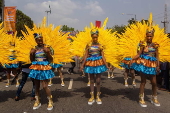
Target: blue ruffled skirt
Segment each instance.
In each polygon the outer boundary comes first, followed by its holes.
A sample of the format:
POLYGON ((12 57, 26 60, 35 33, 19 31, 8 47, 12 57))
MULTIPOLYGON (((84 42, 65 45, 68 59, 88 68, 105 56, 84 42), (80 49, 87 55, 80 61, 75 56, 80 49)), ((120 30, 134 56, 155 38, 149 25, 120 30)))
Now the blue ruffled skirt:
POLYGON ((157 73, 156 67, 158 67, 156 65, 157 59, 154 57, 143 55, 142 54, 138 60, 135 61, 137 62, 132 63, 131 68, 132 68, 137 71, 140 72, 141 72, 148 75, 156 75, 157 73))
POLYGON ((107 69, 107 68, 104 63, 102 57, 103 56, 100 56, 96 57, 90 57, 86 59, 86 61, 84 71, 85 73, 94 74, 98 74, 106 71, 107 69))
POLYGON ((58 64, 52 63, 49 65, 53 68, 58 68, 63 66, 63 64, 58 64))
POLYGON ((30 65, 31 72, 29 73, 29 77, 32 78, 36 79, 37 80, 44 80, 52 78, 56 75, 54 73, 51 69, 51 66, 50 66, 48 61, 33 61, 31 67, 30 65))
POLYGON ((121 67, 128 69, 132 69, 131 65, 130 67, 130 61, 133 59, 131 58, 126 57, 125 59, 124 57, 124 59, 120 64, 121 67))

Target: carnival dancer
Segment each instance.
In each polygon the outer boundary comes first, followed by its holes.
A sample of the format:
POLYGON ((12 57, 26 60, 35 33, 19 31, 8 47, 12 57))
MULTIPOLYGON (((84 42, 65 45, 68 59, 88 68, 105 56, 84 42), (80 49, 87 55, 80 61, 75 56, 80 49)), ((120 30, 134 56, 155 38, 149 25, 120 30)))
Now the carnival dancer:
POLYGON ((25 26, 27 31, 22 33, 24 37, 22 37, 22 40, 18 40, 18 45, 16 49, 20 52, 17 53, 17 59, 20 59, 18 60, 26 63, 26 64, 33 63, 30 67, 31 71, 29 75, 29 77, 34 79, 35 83, 35 96, 36 100, 34 104, 33 109, 37 109, 41 106, 39 94, 40 88, 40 81, 47 95, 48 101, 49 99, 47 110, 52 110, 53 108, 53 104, 51 92, 49 88, 48 87, 48 81, 49 79, 54 77, 55 75, 53 71, 51 70, 52 68, 50 65, 51 63, 58 64, 61 62, 68 62, 72 61, 71 58, 70 52, 68 48, 70 48, 70 44, 68 40, 67 39, 67 35, 69 34, 63 35, 61 35, 59 31, 60 30, 60 26, 56 26, 55 29, 51 23, 48 27, 46 24, 46 19, 45 17, 40 25, 38 26, 37 27, 35 23, 34 26, 31 30, 29 27, 25 26), (51 47, 54 51, 54 55, 53 56, 51 49, 50 49, 51 47))
POLYGON ((123 41, 119 44, 122 45, 121 51, 125 51, 123 52, 127 55, 125 56, 132 56, 132 60, 130 62, 130 67, 135 70, 139 72, 140 72, 141 81, 139 95, 139 103, 141 106, 142 107, 147 107, 147 105, 145 101, 144 100, 144 91, 147 75, 148 77, 149 75, 152 86, 152 92, 151 103, 155 105, 156 106, 160 106, 160 104, 158 101, 157 96, 157 92, 156 75, 160 72, 159 65, 159 61, 164 62, 170 61, 170 56, 168 55, 170 51, 170 46, 169 48, 170 42, 170 40, 164 32, 163 28, 162 30, 158 25, 153 25, 152 14, 151 12, 148 22, 143 21, 141 22, 135 22, 137 23, 131 25, 126 29, 124 35, 123 33, 122 39, 124 39, 124 43, 123 41), (138 53, 137 52, 137 45, 138 45, 141 40, 140 47, 140 49, 138 53), (126 46, 127 48, 126 50, 122 50, 123 46, 126 46))
MULTIPOLYGON (((19 68, 19 63, 15 62, 17 63, 10 64, 6 64, 4 65, 7 71, 7 83, 5 87, 9 87, 10 85, 11 72, 14 76, 14 77, 17 76, 17 68, 19 68)), ((14 60, 16 57, 14 49, 9 57, 10 60, 14 60)), ((16 79, 16 87, 18 87, 20 85, 18 77, 14 78, 16 79)), ((10 46, 14 46, 16 45, 12 45, 10 46)))
MULTIPOLYGON (((19 84, 18 74, 17 76, 19 67, 19 63, 20 62, 16 61, 17 57, 17 51, 15 50, 16 46, 15 40, 16 36, 12 35, 8 35, 8 39, 3 39, 8 41, 6 43, 8 44, 2 44, 6 41, 2 42, 1 41, 2 46, 5 46, 2 48, 6 48, 4 49, 6 53, 3 53, 5 57, 7 53, 8 54, 7 56, 9 57, 7 59, 9 60, 5 63, 3 63, 2 59, 1 62, 4 67, 5 69, 6 67, 7 75, 7 83, 5 87, 9 87, 10 85, 11 72, 14 76, 16 81, 16 87, 18 87, 20 83, 19 84)), ((5 59, 3 59, 5 62, 6 57, 5 59)), ((1 51, 2 53, 3 51, 1 51)))
POLYGON ((91 105, 95 102, 94 95, 94 78, 96 74, 96 81, 97 91, 97 95, 96 100, 97 104, 102 104, 102 102, 100 98, 100 93, 101 95, 100 88, 100 83, 101 77, 101 73, 106 71, 107 69, 108 68, 109 68, 106 62, 103 51, 101 48, 101 46, 98 41, 99 31, 95 29, 94 28, 91 32, 92 41, 91 45, 90 45, 87 47, 83 63, 82 62, 81 71, 84 68, 85 73, 89 73, 90 75, 90 87, 91 93, 90 91, 91 97, 88 102, 89 105, 91 105))
POLYGON ((40 99, 40 93, 39 95, 40 89, 40 82, 41 82, 44 89, 47 95, 48 101, 49 99, 47 110, 52 110, 53 108, 53 104, 51 92, 49 88, 48 87, 48 79, 53 78, 55 76, 51 69, 50 63, 53 62, 53 57, 52 59, 51 53, 49 48, 45 47, 45 44, 43 42, 43 37, 37 34, 34 34, 37 45, 35 48, 31 49, 30 55, 30 59, 32 63, 32 65, 30 67, 31 71, 29 75, 29 77, 33 78, 35 81, 35 95, 36 100, 34 105, 33 108, 33 109, 37 109, 41 106, 40 99))
MULTIPOLYGON (((50 65, 52 68, 52 70, 55 74, 55 69, 57 69, 58 74, 61 80, 61 86, 63 86, 64 88, 65 84, 63 80, 64 79, 62 73, 63 64, 62 63, 60 64, 51 63, 50 65)), ((49 81, 48 86, 52 86, 53 85, 52 80, 52 78, 50 78, 49 81)), ((51 51, 51 54, 54 55, 54 50, 50 45, 49 47, 51 51)))
POLYGON ((129 66, 130 64, 130 62, 132 58, 128 57, 127 57, 122 61, 120 66, 124 68, 125 70, 124 74, 124 78, 125 82, 124 83, 125 87, 128 87, 128 77, 129 79, 128 75, 131 74, 132 78, 132 84, 135 88, 136 84, 135 79, 135 71, 129 66))
MULTIPOLYGON (((136 87, 135 76, 135 71, 130 65, 131 59, 132 61, 132 56, 128 56, 130 57, 125 57, 121 62, 120 66, 124 68, 125 69, 124 76, 124 81, 125 79, 124 83, 125 87, 128 87, 129 86, 128 81, 129 75, 131 75, 132 81, 132 86, 135 87, 136 87)), ((137 47, 138 49, 137 50, 137 54, 139 52, 140 48, 140 43, 142 42, 140 42, 137 47)), ((121 39, 120 40, 121 42, 121 39)))
MULTIPOLYGON (((28 68, 32 65, 30 64, 25 64, 24 66, 24 64, 20 67, 22 67, 22 79, 17 91, 15 99, 15 101, 19 101, 20 97, 20 94, 27 80, 29 74, 31 70, 28 68)), ((33 86, 31 96, 31 101, 34 100, 35 100, 35 85, 34 80, 32 77, 31 79, 33 86)))
POLYGON ((139 93, 140 100, 139 102, 142 107, 147 107, 147 106, 143 98, 144 98, 144 89, 146 82, 146 75, 149 75, 150 77, 151 82, 152 86, 152 98, 151 102, 156 106, 160 106, 160 104, 157 99, 157 89, 156 80, 156 76, 159 72, 160 71, 159 66, 159 59, 158 48, 158 44, 152 42, 152 40, 154 36, 154 29, 150 30, 149 29, 146 33, 146 45, 142 44, 141 45, 140 50, 137 56, 136 56, 131 60, 138 60, 136 59, 140 58, 140 65, 137 70, 141 72, 140 74, 141 78, 140 91, 140 95, 139 93))
MULTIPOLYGON (((58 29, 55 29, 52 33, 50 33, 54 36, 49 38, 51 38, 54 40, 50 41, 52 44, 51 49, 53 49, 53 52, 54 56, 53 54, 54 61, 53 63, 50 64, 52 68, 53 72, 54 72, 57 67, 57 71, 59 76, 61 80, 61 86, 63 87, 65 86, 63 74, 62 72, 63 68, 63 64, 65 63, 65 66, 67 62, 74 62, 71 59, 72 55, 70 53, 70 44, 71 44, 69 39, 70 39, 72 38, 68 38, 68 33, 62 34, 62 32, 58 32, 60 33, 58 35, 57 32, 55 30, 59 30, 59 26, 58 28, 57 26, 58 29), (52 42, 55 41, 55 43, 52 42), (57 63, 54 63, 56 62, 57 60, 57 63)), ((49 82, 48 86, 51 86, 52 84, 52 77, 49 82)))
POLYGON ((84 72, 89 74, 90 76, 90 87, 91 93, 90 91, 91 97, 88 102, 89 105, 91 105, 95 102, 94 93, 94 79, 96 74, 96 83, 97 93, 96 100, 97 104, 102 104, 100 97, 101 92, 100 91, 100 86, 101 74, 107 70, 109 68, 107 63, 106 62, 110 63, 115 67, 120 68, 119 64, 117 47, 118 47, 117 44, 118 38, 116 34, 116 32, 111 32, 111 30, 107 30, 105 29, 108 19, 107 17, 103 23, 102 27, 98 28, 91 23, 90 22, 90 27, 85 27, 84 31, 77 34, 76 33, 76 38, 72 39, 74 40, 71 45, 71 49, 70 50, 72 55, 75 56, 83 57, 83 62, 80 68, 81 71, 84 70, 84 72))
MULTIPOLYGON (((64 87, 65 86, 64 79, 62 72, 63 64, 61 63, 62 64, 57 64, 51 63, 50 66, 52 67, 52 71, 55 72, 55 69, 57 69, 58 74, 61 80, 61 86, 64 87)), ((53 85, 52 80, 52 78, 50 78, 50 82, 49 80, 48 86, 52 86, 53 85)))

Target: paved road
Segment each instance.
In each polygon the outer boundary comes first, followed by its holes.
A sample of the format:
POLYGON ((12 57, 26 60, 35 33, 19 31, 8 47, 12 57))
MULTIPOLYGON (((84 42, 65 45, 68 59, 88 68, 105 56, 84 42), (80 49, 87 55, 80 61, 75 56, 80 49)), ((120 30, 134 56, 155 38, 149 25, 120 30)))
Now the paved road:
MULTIPOLYGON (((90 97, 89 91, 90 93, 90 88, 86 86, 87 81, 87 77, 83 78, 79 74, 69 75, 66 72, 67 67, 68 69, 68 64, 64 70, 64 74, 66 87, 61 87, 60 84, 60 80, 58 76, 56 76, 53 80, 54 85, 50 87, 50 88, 52 92, 54 103, 54 108, 51 112, 46 110, 47 104, 47 99, 45 93, 43 89, 41 89, 41 100, 42 106, 37 110, 32 110, 32 109, 34 102, 30 100, 30 97, 32 85, 30 80, 26 83, 22 93, 21 94, 20 101, 14 101, 14 99, 17 88, 13 85, 8 88, 5 88, 5 81, 0 82, 0 113, 170 113, 170 106, 169 108, 170 102, 170 96, 168 92, 158 91, 158 98, 161 104, 161 106, 160 107, 156 107, 150 103, 151 93, 151 86, 149 81, 147 81, 145 92, 146 96, 145 97, 146 102, 149 106, 146 108, 141 108, 138 102, 139 85, 140 81, 139 76, 136 77, 137 86, 135 89, 131 86, 128 87, 130 88, 125 88, 123 84, 123 71, 118 69, 116 69, 114 73, 115 77, 114 79, 108 79, 107 77, 107 73, 104 73, 102 77, 101 98, 103 102, 103 104, 101 105, 97 105, 96 103, 91 106, 88 105, 87 102, 90 97), (72 89, 68 89, 69 83, 70 83, 70 79, 73 79, 73 84, 72 89)), ((129 79, 129 84, 131 83, 131 79, 129 79)))

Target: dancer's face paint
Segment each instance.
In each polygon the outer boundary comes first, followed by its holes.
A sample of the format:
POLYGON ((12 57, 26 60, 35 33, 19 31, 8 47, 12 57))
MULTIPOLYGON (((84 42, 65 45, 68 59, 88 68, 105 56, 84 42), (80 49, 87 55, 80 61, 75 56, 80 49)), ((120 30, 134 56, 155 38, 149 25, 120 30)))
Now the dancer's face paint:
POLYGON ((95 43, 99 42, 98 41, 98 35, 97 34, 93 34, 92 37, 92 41, 95 43))
POLYGON ((40 38, 36 38, 36 42, 38 46, 42 46, 43 44, 43 38, 41 36, 40 38))

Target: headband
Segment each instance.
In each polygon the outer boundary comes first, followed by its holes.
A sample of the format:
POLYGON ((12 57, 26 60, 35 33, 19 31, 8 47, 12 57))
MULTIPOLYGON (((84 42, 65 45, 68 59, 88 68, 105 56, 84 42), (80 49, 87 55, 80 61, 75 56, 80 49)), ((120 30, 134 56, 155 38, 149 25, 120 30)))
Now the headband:
POLYGON ((35 39, 39 38, 43 37, 42 36, 36 33, 33 34, 35 39))
POLYGON ((98 35, 99 33, 100 32, 96 29, 92 29, 91 31, 91 35, 96 34, 98 35))

